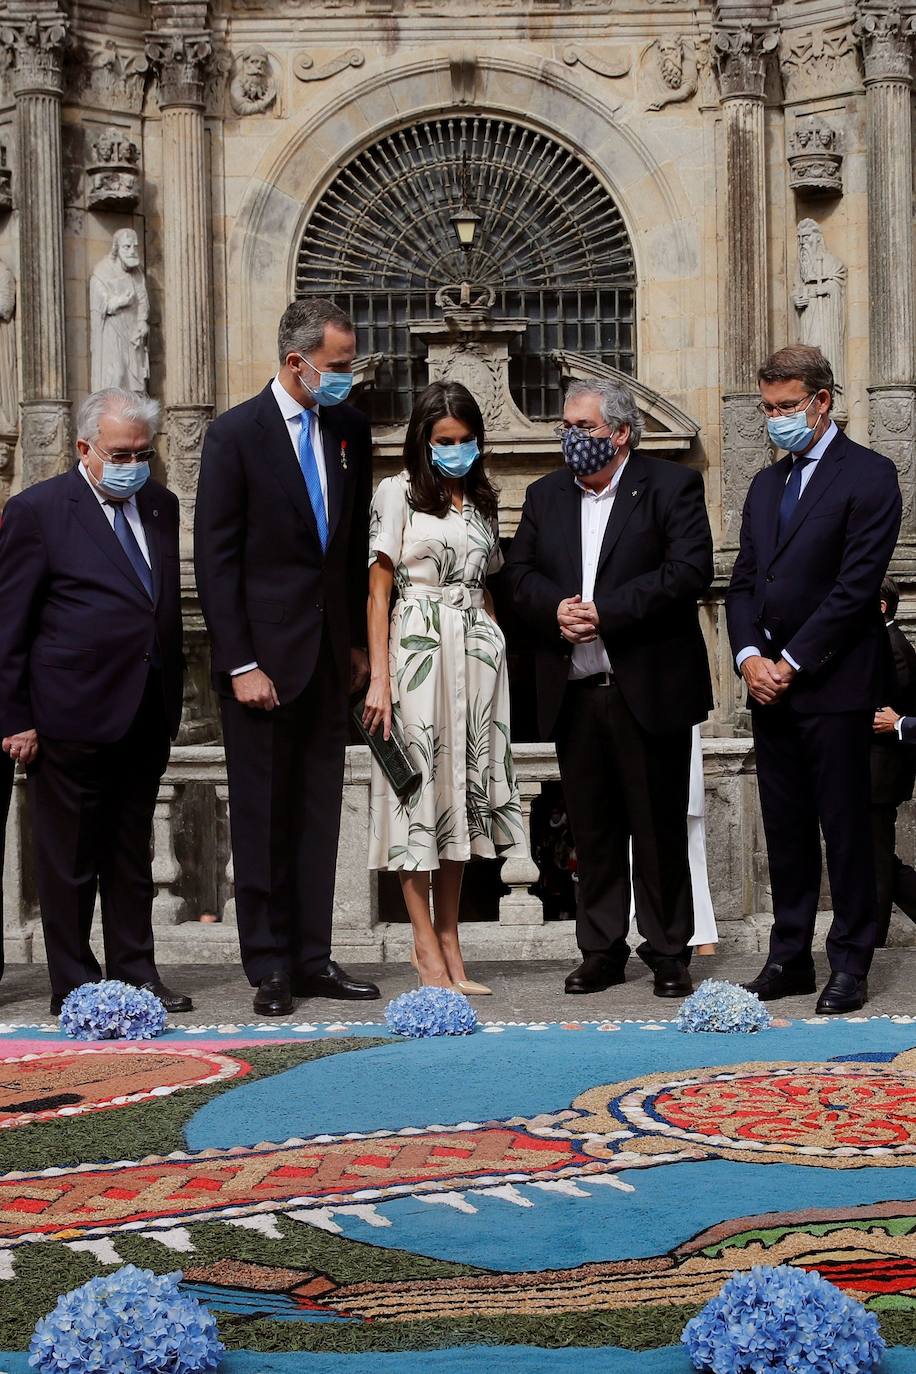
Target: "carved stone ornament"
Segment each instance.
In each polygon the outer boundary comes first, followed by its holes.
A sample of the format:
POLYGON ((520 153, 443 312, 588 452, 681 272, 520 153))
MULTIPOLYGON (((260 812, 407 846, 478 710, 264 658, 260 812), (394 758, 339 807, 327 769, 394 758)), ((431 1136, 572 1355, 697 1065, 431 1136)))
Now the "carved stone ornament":
POLYGON ((903 16, 895 5, 879 8, 861 8, 852 30, 862 51, 865 85, 878 81, 902 81, 910 83, 912 79, 913 39, 916 15, 903 16))
POLYGON ((764 94, 768 59, 778 46, 778 33, 773 27, 747 25, 737 27, 718 25, 713 30, 713 55, 719 82, 722 100, 737 98, 763 99, 764 94))
POLYGON ((843 188, 840 140, 836 130, 819 115, 810 114, 797 118, 789 140, 788 162, 790 169, 790 185, 794 190, 807 194, 840 194, 843 188))
POLYGON ((858 80, 855 62, 856 45, 849 27, 844 25, 807 31, 793 30, 782 34, 780 45, 780 63, 787 99, 809 96, 813 88, 819 92, 838 88, 858 80))
POLYGON ((148 338, 149 326, 149 299, 140 260, 138 236, 132 228, 122 228, 114 233, 110 251, 96 266, 90 280, 90 324, 91 386, 93 391, 111 387, 139 393, 146 393, 149 374, 148 338))
POLYGON ((12 194, 12 169, 10 163, 10 154, 8 144, 0 138, 0 210, 12 208, 13 201, 12 194))
POLYGON ((15 319, 17 294, 15 277, 6 262, 0 259, 0 435, 7 437, 17 434, 19 400, 17 348, 15 319))
POLYGON ((595 73, 608 79, 621 79, 629 73, 632 63, 632 56, 629 48, 594 49, 574 44, 567 44, 562 51, 562 57, 565 64, 570 66, 580 63, 595 73))
POLYGON ((147 35, 145 49, 150 64, 159 76, 159 107, 165 109, 171 106, 204 106, 206 102, 205 86, 213 53, 212 39, 209 33, 155 32, 147 35))
POLYGON ((105 111, 139 114, 142 109, 147 79, 150 68, 144 51, 133 53, 120 49, 114 40, 108 39, 101 48, 81 50, 79 64, 70 68, 68 92, 73 99, 84 106, 105 111))
POLYGON ((263 113, 275 105, 277 97, 277 87, 267 50, 258 44, 244 48, 235 58, 229 92, 230 105, 235 114, 243 116, 263 113))
POLYGON ((738 544, 744 503, 751 480, 765 465, 771 453, 767 438, 764 418, 758 409, 759 393, 727 393, 722 399, 723 450, 722 459, 722 491, 724 540, 726 547, 735 548, 738 544))
POLYGON ((670 104, 691 100, 698 90, 699 74, 696 52, 691 41, 679 36, 665 36, 657 39, 645 50, 641 64, 644 92, 648 98, 644 108, 648 111, 657 111, 670 104))
POLYGON ((23 460, 23 486, 28 486, 56 475, 65 470, 73 459, 70 435, 70 411, 69 402, 24 400, 21 405, 21 437, 23 460))
POLYGON ((296 55, 293 64, 293 76, 304 82, 320 81, 333 77, 348 67, 357 68, 365 64, 365 56, 359 49, 351 48, 317 69, 311 55, 306 50, 296 55))
POLYGON ((916 531, 914 527, 914 490, 916 443, 916 388, 910 387, 870 386, 868 431, 870 446, 893 460, 897 468, 903 501, 901 537, 912 540, 916 531))
POLYGON ((125 129, 112 126, 101 131, 91 143, 86 167, 87 181, 87 206, 120 211, 132 209, 139 203, 141 183, 139 166, 141 149, 125 129))
POLYGON ((205 432, 212 418, 212 407, 189 405, 170 405, 166 410, 165 424, 167 439, 169 484, 179 498, 181 529, 188 535, 193 529, 194 511, 201 453, 205 432))
POLYGON ((48 17, 35 17, 25 20, 5 20, 0 27, 0 45, 9 52, 12 75, 12 89, 15 94, 40 93, 61 94, 63 81, 63 59, 69 31, 69 19, 61 13, 48 17))

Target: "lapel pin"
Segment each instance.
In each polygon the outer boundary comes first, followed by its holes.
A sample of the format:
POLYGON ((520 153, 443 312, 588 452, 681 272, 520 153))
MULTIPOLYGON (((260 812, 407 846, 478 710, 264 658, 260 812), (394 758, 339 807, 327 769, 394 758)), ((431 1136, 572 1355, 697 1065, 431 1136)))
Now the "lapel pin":
POLYGON ((158 511, 157 509, 153 509, 152 511, 152 515, 154 518, 159 516, 158 515, 158 511))
POLYGON ((347 461, 347 440, 342 438, 340 445, 340 461, 341 467, 345 472, 348 466, 347 461))
POLYGON ((637 496, 637 489, 633 489, 631 493, 632 496, 635 497, 637 496))

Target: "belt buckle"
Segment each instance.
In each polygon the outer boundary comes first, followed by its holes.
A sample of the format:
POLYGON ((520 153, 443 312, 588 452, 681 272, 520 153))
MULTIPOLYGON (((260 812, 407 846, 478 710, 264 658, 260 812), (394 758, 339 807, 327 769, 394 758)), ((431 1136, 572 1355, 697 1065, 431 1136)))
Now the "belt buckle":
POLYGON ((596 686, 609 687, 613 680, 613 674, 606 670, 597 675, 598 679, 596 686))

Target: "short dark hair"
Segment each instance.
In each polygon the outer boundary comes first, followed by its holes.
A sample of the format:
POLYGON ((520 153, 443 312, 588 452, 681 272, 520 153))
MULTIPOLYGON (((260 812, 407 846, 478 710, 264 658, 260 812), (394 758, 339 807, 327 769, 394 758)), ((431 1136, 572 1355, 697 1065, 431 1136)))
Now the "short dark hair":
POLYGON ((285 363, 287 355, 291 352, 307 353, 323 344, 325 328, 330 324, 345 332, 354 333, 355 329, 350 317, 330 300, 322 298, 306 298, 294 301, 286 309, 281 319, 278 330, 278 351, 281 364, 285 363))
POLYGON ((812 392, 827 390, 833 399, 835 388, 834 372, 831 365, 819 348, 806 345, 796 344, 775 351, 758 370, 757 381, 768 383, 798 379, 812 392))
POLYGON ((894 619, 898 610, 900 598, 899 590, 894 579, 889 576, 882 583, 880 594, 880 600, 886 604, 888 618, 894 619))

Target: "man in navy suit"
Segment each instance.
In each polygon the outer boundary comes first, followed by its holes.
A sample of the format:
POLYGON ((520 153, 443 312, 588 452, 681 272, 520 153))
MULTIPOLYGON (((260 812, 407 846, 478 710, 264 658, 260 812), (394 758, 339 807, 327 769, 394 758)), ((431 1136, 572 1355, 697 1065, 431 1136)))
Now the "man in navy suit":
POLYGON ((180 721, 183 671, 177 499, 148 474, 160 406, 147 397, 113 389, 94 393, 81 406, 77 421, 79 462, 68 472, 28 488, 8 501, 0 528, 0 735, 4 752, 27 771, 38 889, 52 991, 51 1010, 56 1015, 65 996, 76 986, 101 979, 101 968, 89 944, 96 894, 100 893, 106 976, 152 990, 171 1011, 191 1011, 192 1001, 162 984, 155 966, 151 917, 153 896, 150 848, 153 815, 159 784, 180 721))
POLYGON ((816 985, 811 949, 821 876, 820 828, 824 834, 834 916, 826 942, 831 974, 816 1005, 817 1013, 843 1013, 859 1009, 867 1000, 867 975, 878 935, 874 860, 870 842, 870 750, 874 712, 881 703, 890 650, 878 598, 900 528, 901 498, 894 463, 848 439, 830 418, 835 386, 831 366, 818 349, 798 345, 773 353, 757 376, 771 440, 788 454, 753 478, 744 507, 739 552, 726 598, 729 634, 736 665, 748 688, 775 917, 766 965, 748 987, 765 1000, 813 992, 816 985))
POLYGON ((328 300, 302 300, 287 307, 278 331, 279 372, 260 394, 223 414, 209 428, 204 445, 196 504, 195 561, 201 604, 212 642, 213 683, 220 696, 227 765, 237 913, 243 967, 256 992, 253 1008, 261 1015, 286 1015, 295 995, 353 999, 378 998, 376 985, 355 979, 331 959, 331 926, 347 732, 347 697, 367 679, 366 622, 371 439, 366 417, 344 402, 350 388, 357 340, 350 320, 328 300))

